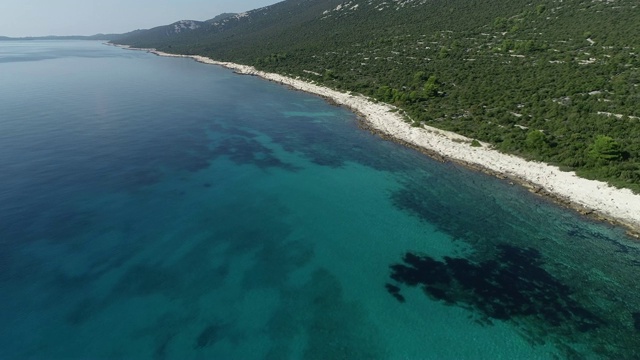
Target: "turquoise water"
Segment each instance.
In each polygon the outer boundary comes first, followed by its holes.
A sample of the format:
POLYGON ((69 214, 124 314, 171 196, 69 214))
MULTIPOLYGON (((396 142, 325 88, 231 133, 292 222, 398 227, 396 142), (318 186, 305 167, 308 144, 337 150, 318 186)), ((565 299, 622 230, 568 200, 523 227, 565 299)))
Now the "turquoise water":
POLYGON ((0 42, 0 353, 2 359, 138 358, 291 359, 481 359, 640 358, 640 246, 619 228, 592 222, 508 183, 449 163, 441 163, 359 129, 356 116, 319 98, 264 81, 186 59, 164 58, 89 42, 0 42))

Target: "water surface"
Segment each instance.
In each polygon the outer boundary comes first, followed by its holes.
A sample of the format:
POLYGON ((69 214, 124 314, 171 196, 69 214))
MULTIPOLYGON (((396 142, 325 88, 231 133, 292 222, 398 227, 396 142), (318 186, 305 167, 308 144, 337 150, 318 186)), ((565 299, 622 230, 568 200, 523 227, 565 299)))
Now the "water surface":
POLYGON ((39 358, 400 359, 473 359, 638 358, 640 349, 640 246, 615 227, 591 221, 503 181, 447 163, 441 163, 359 129, 355 115, 320 98, 187 59, 167 58, 81 41, 0 42, 0 322, 0 359, 39 358))

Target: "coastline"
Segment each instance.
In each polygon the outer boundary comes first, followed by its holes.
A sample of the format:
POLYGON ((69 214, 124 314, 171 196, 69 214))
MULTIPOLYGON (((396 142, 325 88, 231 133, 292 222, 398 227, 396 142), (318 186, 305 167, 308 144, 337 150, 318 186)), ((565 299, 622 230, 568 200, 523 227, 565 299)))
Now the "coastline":
POLYGON ((442 161, 452 161, 473 169, 515 182, 526 187, 531 191, 597 220, 606 221, 626 228, 630 236, 640 238, 640 196, 627 189, 618 189, 604 182, 579 177, 573 172, 565 172, 554 166, 539 162, 530 161, 492 149, 490 144, 482 143, 480 148, 471 146, 472 139, 450 132, 427 126, 413 127, 405 121, 393 106, 375 102, 363 96, 340 92, 305 81, 277 74, 260 71, 250 66, 218 61, 198 55, 183 55, 166 53, 152 49, 133 48, 125 45, 108 44, 126 49, 146 51, 159 56, 190 58, 202 63, 221 66, 234 70, 237 74, 258 76, 264 79, 288 86, 294 89, 321 96, 334 104, 347 107, 360 117, 362 127, 385 138, 413 148, 442 161))

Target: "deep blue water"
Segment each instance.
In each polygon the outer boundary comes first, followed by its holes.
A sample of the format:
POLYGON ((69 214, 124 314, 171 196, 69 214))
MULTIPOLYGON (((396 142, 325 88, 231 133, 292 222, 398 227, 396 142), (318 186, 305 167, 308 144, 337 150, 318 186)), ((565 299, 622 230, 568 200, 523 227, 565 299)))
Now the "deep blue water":
POLYGON ((185 59, 166 58, 106 46, 96 42, 0 42, 0 359, 166 358, 265 359, 481 359, 640 358, 640 246, 619 228, 593 222, 508 183, 449 163, 440 163, 358 128, 357 118, 347 110, 329 105, 322 99, 255 78, 185 59))

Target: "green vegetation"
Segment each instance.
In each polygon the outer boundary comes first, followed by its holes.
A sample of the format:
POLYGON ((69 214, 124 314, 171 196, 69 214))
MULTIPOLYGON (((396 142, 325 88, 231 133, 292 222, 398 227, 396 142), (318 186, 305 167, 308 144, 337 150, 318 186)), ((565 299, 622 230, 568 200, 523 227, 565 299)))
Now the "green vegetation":
POLYGON ((414 122, 453 131, 474 139, 493 144, 498 150, 576 170, 582 176, 604 180, 640 192, 640 11, 635 0, 598 1, 584 0, 546 0, 535 2, 520 0, 461 0, 439 1, 411 0, 399 1, 365 0, 290 0, 242 15, 225 17, 195 30, 164 37, 160 31, 132 33, 116 42, 141 47, 154 47, 167 52, 205 55, 216 59, 252 65, 260 69, 306 79, 332 88, 357 92, 400 107, 414 122))
POLYGON ((599 135, 595 140, 591 147, 589 154, 595 161, 601 164, 607 164, 607 163, 619 160, 622 158, 621 145, 612 138, 607 136, 599 135))

